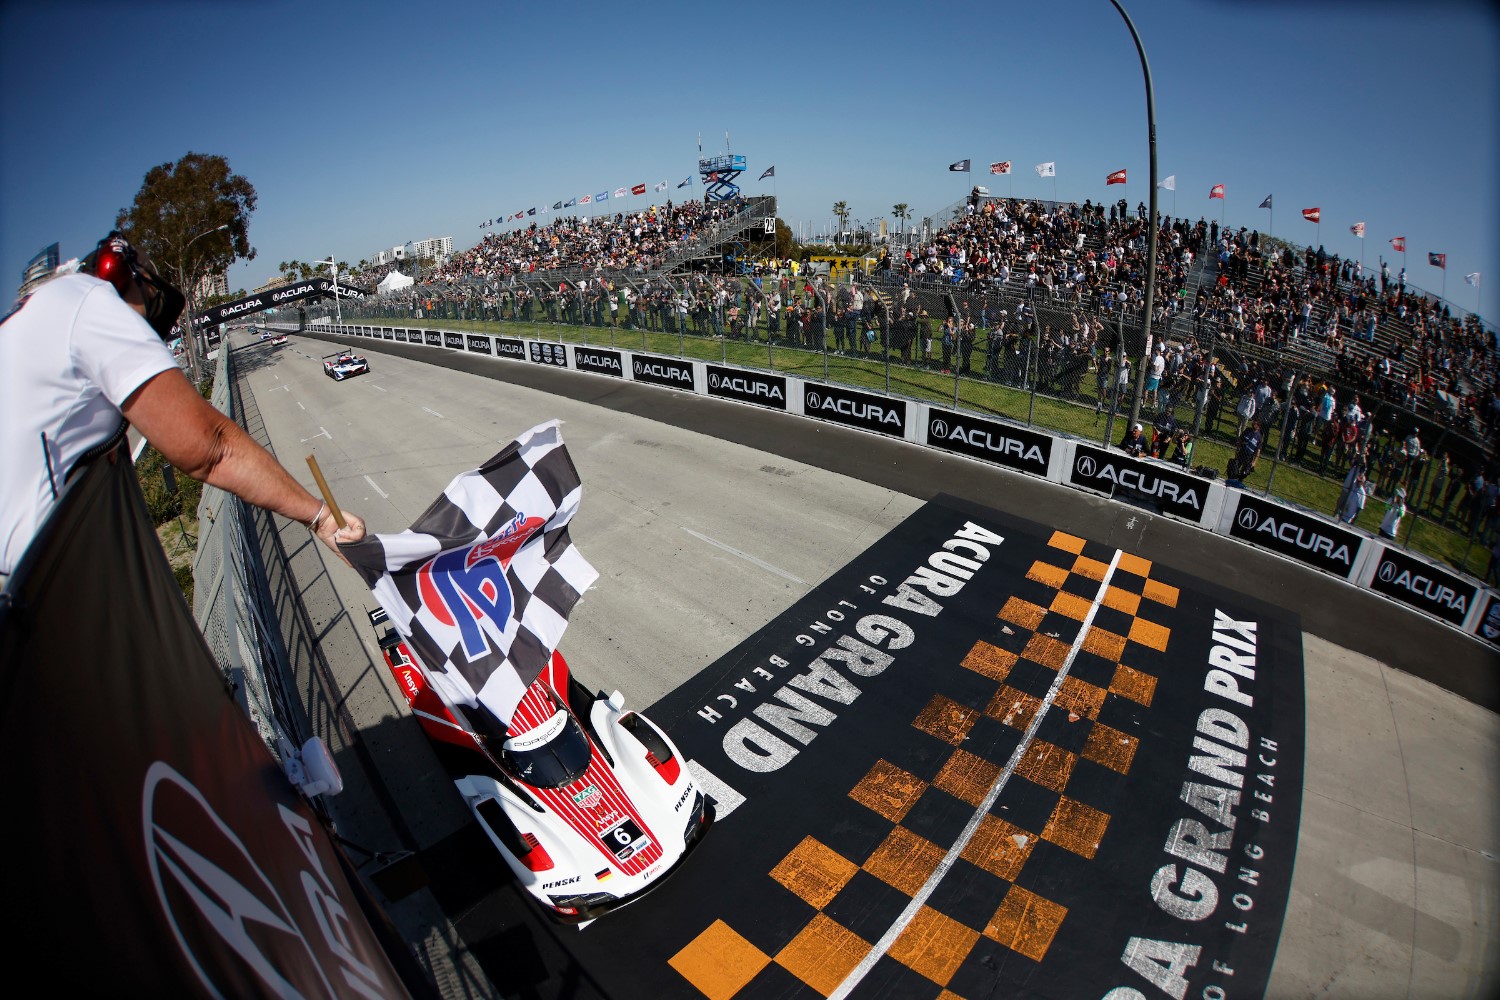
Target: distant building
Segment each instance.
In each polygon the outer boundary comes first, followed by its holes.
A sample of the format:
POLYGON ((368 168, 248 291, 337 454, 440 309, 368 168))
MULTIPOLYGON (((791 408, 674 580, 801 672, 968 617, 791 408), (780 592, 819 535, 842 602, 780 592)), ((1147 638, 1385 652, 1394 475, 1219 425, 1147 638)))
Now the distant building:
POLYGON ((374 252, 367 258, 372 267, 376 267, 397 261, 402 261, 412 257, 421 260, 427 260, 440 264, 445 262, 453 254, 453 238, 450 236, 417 241, 374 252))
POLYGON ((282 286, 293 283, 299 279, 292 275, 283 275, 279 274, 269 279, 261 285, 253 289, 253 293, 259 293, 281 287, 282 286))
POLYGON ((22 279, 18 292, 18 297, 23 297, 27 295, 44 280, 52 275, 60 263, 60 246, 56 242, 40 251, 30 259, 23 270, 22 279))
POLYGON ((208 274, 199 280, 194 296, 195 301, 200 302, 215 296, 227 296, 229 291, 227 277, 225 273, 208 274))

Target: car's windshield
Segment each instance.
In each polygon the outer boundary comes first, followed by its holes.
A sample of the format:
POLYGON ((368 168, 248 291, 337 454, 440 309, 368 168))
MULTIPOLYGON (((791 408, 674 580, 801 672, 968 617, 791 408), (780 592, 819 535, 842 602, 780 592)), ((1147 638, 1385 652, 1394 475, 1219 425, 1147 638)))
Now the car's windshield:
POLYGON ((579 725, 566 711, 560 709, 540 726, 507 739, 503 745, 501 760, 515 776, 527 784, 541 788, 561 787, 579 779, 587 769, 590 758, 590 749, 587 737, 579 725))

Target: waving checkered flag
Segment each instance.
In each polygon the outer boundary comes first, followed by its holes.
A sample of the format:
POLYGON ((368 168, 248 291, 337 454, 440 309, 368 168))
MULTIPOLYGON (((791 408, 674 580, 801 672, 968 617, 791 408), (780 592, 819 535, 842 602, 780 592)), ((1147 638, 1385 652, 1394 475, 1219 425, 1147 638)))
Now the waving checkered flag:
POLYGON ((476 470, 460 473, 408 530, 397 534, 374 534, 341 549, 361 575, 446 702, 453 707, 484 708, 505 726, 523 695, 548 662, 565 629, 571 609, 599 575, 572 544, 567 527, 581 499, 581 481, 562 441, 558 420, 533 427, 476 470))

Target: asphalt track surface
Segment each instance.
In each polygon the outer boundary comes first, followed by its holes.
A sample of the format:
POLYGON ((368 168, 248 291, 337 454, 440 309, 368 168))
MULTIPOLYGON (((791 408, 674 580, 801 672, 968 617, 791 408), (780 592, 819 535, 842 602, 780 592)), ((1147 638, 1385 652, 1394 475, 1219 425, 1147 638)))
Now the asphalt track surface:
POLYGON ((685 868, 650 898, 579 931, 547 925, 505 879, 421 744, 361 619, 370 599, 352 572, 285 532, 338 704, 362 733, 363 759, 341 754, 341 766, 369 772, 334 802, 344 834, 418 849, 431 886, 390 906, 447 996, 1034 996, 1175 995, 1492 996, 1497 969, 1496 667, 1492 652, 1427 620, 1262 552, 1117 504, 950 456, 780 414, 538 366, 386 344, 369 351, 372 374, 336 384, 320 373, 326 340, 295 335, 289 349, 253 343, 238 352, 253 418, 291 469, 313 451, 341 501, 381 531, 404 529, 456 472, 473 467, 529 425, 558 416, 586 488, 573 536, 602 577, 576 610, 562 648, 580 677, 646 707, 733 806, 685 868), (935 614, 899 587, 966 528, 986 556, 935 614), (896 621, 911 637, 879 671, 824 653, 876 629, 871 614, 896 621), (1212 657, 1251 643, 1258 662, 1233 690, 1206 684, 1212 657), (1211 748, 1226 770, 1194 762, 1211 748))

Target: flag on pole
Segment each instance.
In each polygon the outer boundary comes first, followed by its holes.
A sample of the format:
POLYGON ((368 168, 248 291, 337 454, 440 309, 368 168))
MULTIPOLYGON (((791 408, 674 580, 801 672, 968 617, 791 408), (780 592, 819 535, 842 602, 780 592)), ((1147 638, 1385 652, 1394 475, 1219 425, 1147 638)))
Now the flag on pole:
POLYGON ((1321 215, 1320 208, 1315 207, 1311 208, 1306 208, 1301 211, 1303 218, 1308 221, 1319 223, 1321 215))
POLYGON ((773 165, 769 167, 759 176, 758 180, 763 180, 775 176, 775 167, 773 165))
POLYGON ((599 193, 594 196, 594 200, 596 203, 610 199, 610 194, 608 190, 599 193))
POLYGON ((691 183, 692 179, 691 174, 676 185, 678 189, 688 187, 691 183))
MULTIPOLYGON (((553 210, 559 210, 564 207, 564 203, 560 200, 556 202, 551 206, 553 210)), ((573 202, 569 202, 570 206, 573 202)))
POLYGON ((1055 177, 1056 173, 1055 166, 1055 161, 1048 162, 1037 164, 1035 168, 1037 173, 1041 177, 1055 177))
POLYGON ((629 190, 625 187, 619 187, 614 192, 613 197, 618 198, 624 198, 629 194, 629 190))
POLYGON ((1469 274, 1465 275, 1464 279, 1466 283, 1476 288, 1480 287, 1481 272, 1474 272, 1469 274))
POLYGON ((658 193, 666 190, 668 186, 668 182, 664 180, 658 183, 654 187, 654 191, 658 193))
POLYGON ((555 420, 532 428, 479 467, 458 475, 408 530, 397 534, 374 534, 341 548, 410 647, 430 683, 450 706, 487 710, 504 729, 525 692, 548 663, 566 627, 571 610, 599 574, 571 543, 568 527, 581 502, 581 483, 555 420))
POLYGON ((1351 233, 1358 238, 1363 239, 1365 238, 1365 222, 1357 222, 1350 227, 1351 233))
POLYGON ((1121 184, 1127 183, 1127 172, 1124 168, 1106 175, 1106 185, 1121 184))
POLYGON ((1225 184, 1216 184, 1210 189, 1209 199, 1225 199, 1225 184))
POLYGON ((578 198, 578 204, 583 205, 588 204, 592 201, 592 197, 589 195, 585 195, 578 198))
POLYGON ((646 192, 646 183, 640 183, 632 186, 631 191, 631 195, 644 195, 646 192))
POLYGON ((1273 209, 1273 196, 1269 193, 1261 204, 1260 202, 1259 208, 1266 209, 1273 209))
MULTIPOLYGON (((576 206, 579 202, 579 198, 575 197, 566 201, 563 205, 564 208, 576 206)), ((587 200, 587 196, 585 196, 585 201, 587 200)))
POLYGON ((1440 268, 1441 269, 1446 269, 1446 254, 1442 253, 1429 252, 1428 255, 1429 264, 1440 268))
POLYGON ((1406 253, 1405 238, 1403 237, 1394 237, 1389 241, 1395 251, 1397 252, 1406 253))
POLYGON ((537 211, 538 210, 534 207, 527 209, 527 216, 535 216, 537 211))
POLYGON ((1001 161, 990 164, 989 170, 991 174, 1000 175, 1007 175, 1011 173, 1011 161, 1001 161))
POLYGON ((1176 179, 1175 175, 1170 175, 1158 182, 1158 188, 1175 192, 1176 183, 1176 179))
POLYGON ((970 159, 964 159, 950 164, 948 168, 950 172, 970 172, 970 159))

